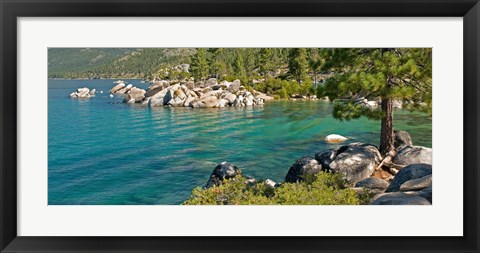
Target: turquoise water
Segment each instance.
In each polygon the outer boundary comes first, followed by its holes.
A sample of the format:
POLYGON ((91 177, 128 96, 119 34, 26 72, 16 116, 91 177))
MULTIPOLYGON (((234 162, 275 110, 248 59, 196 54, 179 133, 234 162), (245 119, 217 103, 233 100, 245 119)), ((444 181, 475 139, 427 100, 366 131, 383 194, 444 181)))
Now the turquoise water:
MULTIPOLYGON (((298 158, 339 146, 323 143, 324 136, 333 133, 344 135, 350 138, 349 142, 359 141, 379 145, 380 123, 363 119, 347 122, 335 121, 331 115, 331 104, 323 101, 273 101, 262 107, 198 109, 188 108, 148 108, 121 103, 122 96, 109 97, 108 90, 114 85, 111 80, 49 80, 48 109, 48 201, 50 205, 103 205, 107 204, 130 205, 179 204, 189 197, 191 190, 206 183, 213 168, 222 161, 228 161, 243 169, 245 174, 258 178, 270 178, 276 181, 282 181, 292 163, 298 158), (86 86, 105 92, 87 100, 69 99, 68 95, 77 88, 86 86)), ((397 110, 395 114, 395 128, 409 131, 415 145, 431 146, 431 119, 423 114, 397 110)), ((126 80, 136 86, 144 88, 149 84, 143 84, 138 80, 126 80)))

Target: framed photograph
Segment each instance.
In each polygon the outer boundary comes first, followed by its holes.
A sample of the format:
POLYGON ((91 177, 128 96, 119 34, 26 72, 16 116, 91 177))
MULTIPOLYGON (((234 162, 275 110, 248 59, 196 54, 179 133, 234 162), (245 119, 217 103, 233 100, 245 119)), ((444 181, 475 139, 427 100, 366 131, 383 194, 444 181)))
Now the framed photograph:
POLYGON ((249 252, 285 251, 354 252, 389 251, 402 252, 479 252, 478 195, 478 112, 480 4, 476 1, 373 1, 261 1, 47 1, 1 1, 1 158, 0 252, 137 251, 167 252, 228 251, 249 252))

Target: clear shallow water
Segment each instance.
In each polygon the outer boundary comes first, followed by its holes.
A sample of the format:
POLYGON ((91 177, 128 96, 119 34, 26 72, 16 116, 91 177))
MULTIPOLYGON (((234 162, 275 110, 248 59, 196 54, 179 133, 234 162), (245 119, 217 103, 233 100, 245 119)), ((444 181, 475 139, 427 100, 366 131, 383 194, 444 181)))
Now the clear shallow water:
MULTIPOLYGON (((108 90, 114 86, 113 80, 49 80, 48 125, 48 153, 49 157, 48 190, 49 205, 74 205, 78 204, 97 205, 131 205, 178 204, 189 198, 192 188, 206 184, 212 169, 221 161, 228 161, 243 169, 245 174, 264 179, 270 178, 276 181, 282 181, 292 163, 298 158, 339 146, 323 143, 323 136, 334 133, 352 138, 346 143, 358 141, 379 145, 380 123, 363 119, 343 123, 332 118, 330 103, 321 101, 273 101, 262 107, 197 109, 189 108, 148 108, 121 103, 123 96, 109 97, 108 90), (69 99, 68 95, 77 88, 86 86, 105 92, 87 100, 69 99)), ((394 116, 396 129, 409 130, 415 145, 431 146, 431 119, 424 114, 397 110, 394 116)), ((139 80, 125 80, 138 87, 146 88, 149 84, 141 84, 139 80)))

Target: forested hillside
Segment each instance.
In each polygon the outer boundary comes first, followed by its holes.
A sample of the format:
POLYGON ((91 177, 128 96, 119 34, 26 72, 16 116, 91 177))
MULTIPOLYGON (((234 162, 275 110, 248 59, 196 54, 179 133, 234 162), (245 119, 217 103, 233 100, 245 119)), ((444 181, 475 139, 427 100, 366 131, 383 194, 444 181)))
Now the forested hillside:
POLYGON ((178 64, 182 62, 188 62, 191 54, 196 50, 183 48, 179 49, 145 48, 141 49, 135 48, 50 48, 48 51, 48 74, 49 78, 147 78, 159 69, 170 64, 178 64))

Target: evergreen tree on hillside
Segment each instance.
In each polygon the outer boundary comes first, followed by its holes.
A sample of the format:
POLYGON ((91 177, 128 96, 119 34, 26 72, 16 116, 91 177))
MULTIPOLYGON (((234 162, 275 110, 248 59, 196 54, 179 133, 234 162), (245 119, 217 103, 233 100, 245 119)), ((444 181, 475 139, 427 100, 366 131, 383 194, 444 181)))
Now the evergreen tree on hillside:
POLYGON ((191 61, 190 70, 194 76, 195 80, 205 80, 208 76, 209 72, 209 68, 207 58, 207 50, 204 48, 198 48, 196 52, 193 56, 191 61))
POLYGON ((432 97, 432 52, 431 48, 423 49, 334 49, 330 51, 330 59, 327 66, 339 74, 328 80, 325 85, 325 94, 332 99, 353 96, 352 99, 345 100, 334 105, 333 116, 338 119, 347 120, 366 116, 373 119, 381 119, 380 152, 385 155, 394 153, 393 120, 393 100, 402 101, 405 107, 414 110, 421 110, 431 113, 432 97), (365 98, 373 99, 381 98, 381 110, 373 110, 358 102, 365 98))
POLYGON ((309 56, 308 58, 308 62, 310 70, 313 72, 313 79, 315 87, 313 88, 316 88, 317 84, 317 75, 323 63, 323 59, 320 57, 320 53, 318 48, 310 48, 308 51, 309 56))
POLYGON ((293 49, 290 49, 288 60, 289 58, 289 64, 288 65, 289 69, 288 74, 298 82, 299 84, 304 81, 307 80, 308 76, 307 72, 308 70, 307 52, 306 48, 291 48, 293 49))
POLYGON ((254 75, 254 71, 256 64, 255 59, 256 61, 255 53, 255 49, 251 48, 247 48, 244 50, 245 56, 245 68, 248 82, 244 83, 248 85, 249 84, 253 81, 254 75))
POLYGON ((235 77, 240 80, 243 85, 247 84, 248 83, 248 79, 246 71, 244 56, 244 55, 243 51, 239 50, 238 49, 237 54, 234 62, 234 66, 233 66, 235 73, 235 77))
POLYGON ((261 48, 259 52, 259 72, 264 76, 265 81, 267 78, 268 73, 274 70, 273 56, 273 52, 271 48, 261 48))

